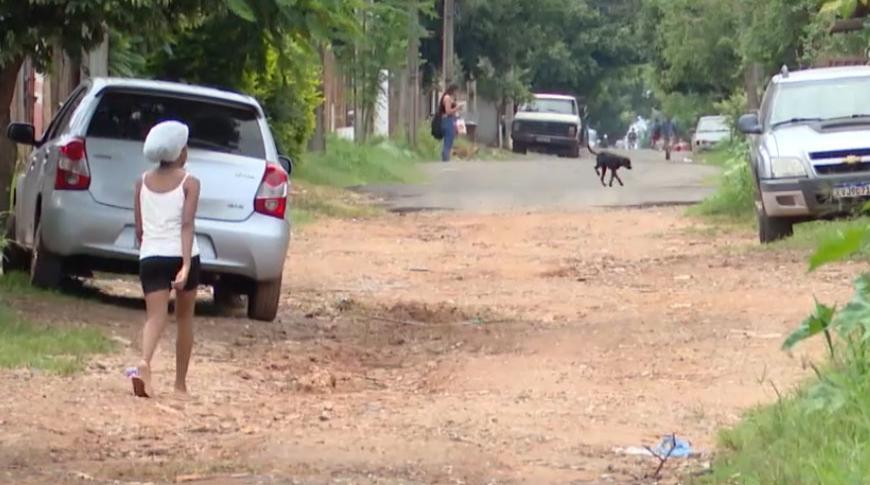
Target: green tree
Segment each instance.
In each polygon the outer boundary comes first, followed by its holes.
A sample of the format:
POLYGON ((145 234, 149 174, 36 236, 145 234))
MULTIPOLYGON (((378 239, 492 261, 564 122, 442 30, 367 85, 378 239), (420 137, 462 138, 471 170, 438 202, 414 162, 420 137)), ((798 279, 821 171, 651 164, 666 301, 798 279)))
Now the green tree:
MULTIPOLYGON (((47 66, 55 47, 61 48, 74 57, 80 56, 83 51, 100 43, 108 30, 142 31, 156 28, 167 21, 169 7, 184 11, 191 3, 184 1, 158 0, 147 2, 134 0, 0 0, 0 96, 0 126, 4 129, 10 121, 10 108, 18 73, 25 58, 30 58, 39 66, 47 66)), ((0 137, 0 212, 7 210, 9 202, 9 190, 16 159, 16 146, 4 137, 0 137)))
POLYGON ((418 40, 427 34, 421 21, 432 14, 433 0, 370 0, 364 8, 358 11, 357 16, 361 32, 352 42, 334 43, 334 51, 340 64, 351 79, 351 91, 354 104, 356 135, 358 140, 364 141, 373 131, 375 109, 384 71, 395 72, 406 66, 408 59, 408 45, 411 40, 418 40))
MULTIPOLYGON (((541 0, 534 2, 519 0, 466 0, 461 3, 456 36, 456 50, 469 75, 477 80, 480 93, 498 102, 503 109, 508 100, 520 100, 531 91, 553 91, 588 98, 600 88, 604 79, 612 80, 628 66, 638 63, 644 56, 637 43, 636 16, 640 0, 579 0, 568 2, 557 0, 541 0)), ((436 56, 429 61, 436 65, 440 62, 440 50, 431 45, 438 39, 433 39, 423 55, 436 56)), ((593 116, 604 115, 609 116, 614 112, 603 104, 593 104, 593 116)))
MULTIPOLYGON (((9 105, 14 92, 17 74, 25 58, 31 58, 40 68, 47 66, 53 53, 59 49, 74 57, 101 42, 110 30, 119 42, 111 57, 113 72, 132 74, 148 68, 148 53, 153 51, 172 52, 172 39, 194 40, 191 32, 200 36, 186 51, 179 49, 179 62, 173 64, 171 53, 163 61, 169 77, 210 81, 239 88, 251 78, 245 78, 245 69, 254 66, 265 69, 273 52, 279 71, 292 73, 286 76, 263 75, 273 82, 298 83, 301 71, 311 77, 311 70, 290 67, 294 55, 302 52, 307 55, 320 42, 348 40, 357 34, 355 11, 361 4, 358 0, 81 0, 0 0, 0 85, 0 127, 5 127, 10 121, 9 105)), ((8 208, 10 184, 16 158, 16 146, 3 137, 0 141, 0 213, 8 208)), ((280 93, 271 93, 271 99, 281 99, 280 93)))

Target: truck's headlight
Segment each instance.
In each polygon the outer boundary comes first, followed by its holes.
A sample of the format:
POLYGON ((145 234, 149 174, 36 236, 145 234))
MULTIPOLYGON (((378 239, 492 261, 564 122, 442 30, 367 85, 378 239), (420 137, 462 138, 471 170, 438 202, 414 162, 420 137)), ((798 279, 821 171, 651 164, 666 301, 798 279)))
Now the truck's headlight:
POLYGON ((803 177, 807 177, 807 172, 802 162, 799 158, 789 157, 771 157, 771 170, 773 178, 803 177))
POLYGON ((577 127, 572 125, 573 126, 569 126, 568 131, 568 136, 575 136, 577 132, 577 127))
POLYGON ((513 126, 512 131, 518 132, 522 130, 522 123, 518 121, 513 122, 513 126))

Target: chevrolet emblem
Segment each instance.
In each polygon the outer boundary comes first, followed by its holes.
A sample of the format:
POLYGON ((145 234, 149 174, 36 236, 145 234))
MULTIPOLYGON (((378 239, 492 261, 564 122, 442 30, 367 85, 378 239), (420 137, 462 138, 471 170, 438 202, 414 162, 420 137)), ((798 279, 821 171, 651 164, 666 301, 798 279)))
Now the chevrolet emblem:
POLYGON ((842 162, 848 165, 853 165, 858 163, 862 160, 859 156, 853 155, 848 155, 842 162))

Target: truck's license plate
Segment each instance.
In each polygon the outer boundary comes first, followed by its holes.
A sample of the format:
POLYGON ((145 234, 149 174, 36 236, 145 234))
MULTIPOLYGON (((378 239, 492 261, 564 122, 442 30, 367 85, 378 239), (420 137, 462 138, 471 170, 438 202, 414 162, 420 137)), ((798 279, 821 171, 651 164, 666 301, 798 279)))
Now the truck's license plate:
POLYGON ((544 143, 549 143, 551 140, 552 139, 548 136, 537 136, 536 138, 537 142, 544 143))
POLYGON ((833 188, 833 196, 838 199, 864 197, 870 196, 870 183, 864 183, 862 184, 854 184, 838 186, 833 188))

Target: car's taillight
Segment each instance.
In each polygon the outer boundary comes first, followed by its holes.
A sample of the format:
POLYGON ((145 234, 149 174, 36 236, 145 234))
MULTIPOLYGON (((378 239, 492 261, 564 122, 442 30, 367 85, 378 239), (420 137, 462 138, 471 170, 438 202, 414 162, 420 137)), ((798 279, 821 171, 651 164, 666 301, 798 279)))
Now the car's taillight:
POLYGON ((277 164, 268 163, 254 202, 255 211, 262 214, 282 219, 285 217, 287 206, 287 200, 289 189, 289 178, 286 172, 277 164))
POLYGON ((86 149, 84 140, 78 139, 74 139, 59 148, 60 154, 57 165, 55 187, 56 190, 88 190, 91 179, 89 169, 87 164, 86 149))

